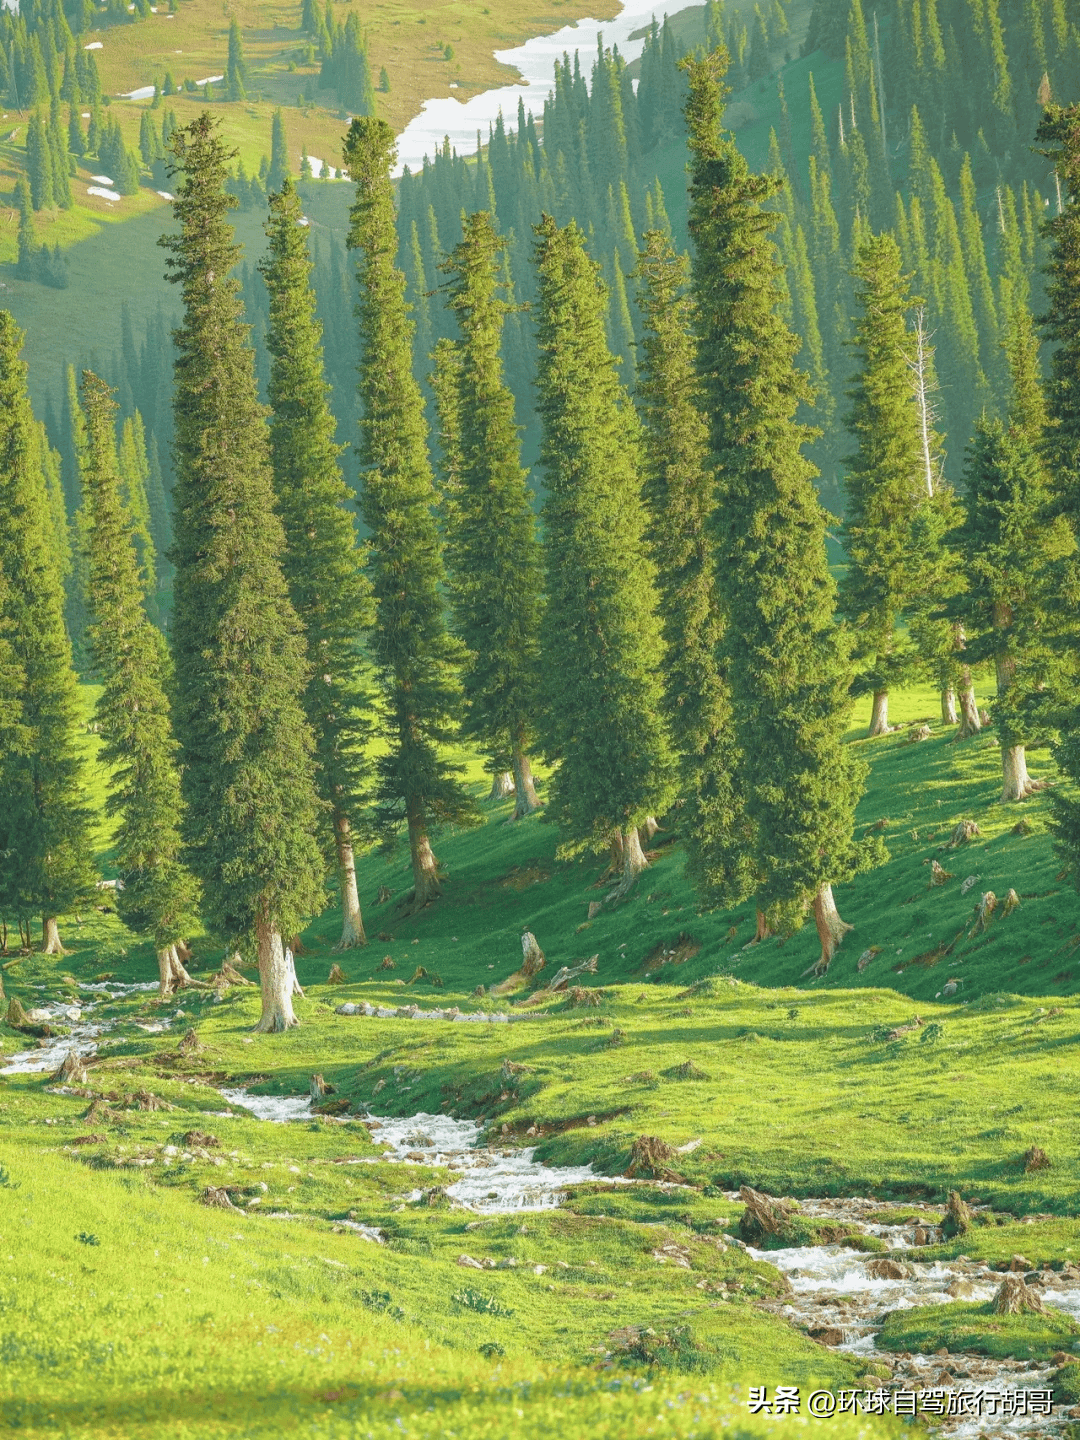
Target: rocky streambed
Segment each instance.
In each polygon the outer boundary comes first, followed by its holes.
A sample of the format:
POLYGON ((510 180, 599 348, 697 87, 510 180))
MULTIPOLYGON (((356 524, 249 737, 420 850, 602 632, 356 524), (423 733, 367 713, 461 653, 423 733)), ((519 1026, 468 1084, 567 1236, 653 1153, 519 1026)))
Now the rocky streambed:
MULTIPOLYGON (((480 1213, 499 1213, 540 1210, 557 1206, 567 1186, 605 1178, 597 1175, 591 1165, 572 1167, 551 1167, 534 1160, 534 1148, 494 1147, 484 1144, 482 1127, 471 1121, 454 1119, 450 1116, 421 1113, 405 1118, 368 1116, 363 1122, 382 1153, 372 1157, 359 1157, 352 1163, 397 1162, 445 1168, 461 1176, 445 1187, 449 1199, 480 1213)), ((261 1118, 279 1122, 312 1118, 311 1101, 305 1097, 253 1096, 242 1090, 221 1090, 223 1098, 261 1118)), ((422 1192, 417 1190, 412 1197, 418 1199, 422 1192)))
MULTIPOLYGON (((1049 1363, 938 1349, 935 1353, 896 1352, 879 1348, 876 1342, 888 1313, 957 1302, 993 1302, 1006 1276, 983 1261, 961 1255, 953 1259, 919 1260, 918 1249, 941 1242, 940 1208, 921 1204, 904 1205, 904 1222, 896 1224, 897 1204, 863 1199, 826 1199, 800 1201, 799 1213, 811 1221, 832 1223, 883 1243, 886 1248, 869 1254, 846 1242, 761 1249, 746 1243, 747 1253, 778 1268, 791 1286, 785 1298, 762 1303, 830 1349, 855 1356, 883 1389, 917 1395, 915 1412, 956 1440, 969 1436, 1007 1436, 1060 1433, 1069 1424, 1071 1405, 1058 1397, 1048 1415, 1041 1399, 1031 1404, 1036 1392, 1053 1390, 1053 1377, 1067 1357, 1064 1352, 1049 1363), (935 1414, 919 1397, 938 1396, 930 1404, 941 1409, 935 1414)), ((1021 1254, 1010 1260, 1012 1281, 1034 1289, 1044 1307, 1080 1321, 1080 1270, 1073 1266, 1035 1271, 1021 1254)), ((727 1197, 739 1201, 739 1191, 727 1197)))
MULTIPOLYGON (((0 1055, 0 1074, 56 1072, 69 1053, 74 1051, 84 1058, 96 1053, 102 1036, 115 1027, 116 1021, 98 1014, 103 1000, 114 1001, 143 992, 158 991, 158 982, 127 984, 117 982, 80 984, 79 988, 87 996, 78 1000, 52 1000, 26 1010, 26 1019, 31 1025, 55 1032, 44 1036, 31 1047, 7 1057, 0 1055)), ((181 1009, 174 1016, 152 1020, 139 1019, 132 1022, 135 1029, 148 1033, 158 1033, 169 1029, 175 1018, 183 1018, 184 1013, 181 1009)))

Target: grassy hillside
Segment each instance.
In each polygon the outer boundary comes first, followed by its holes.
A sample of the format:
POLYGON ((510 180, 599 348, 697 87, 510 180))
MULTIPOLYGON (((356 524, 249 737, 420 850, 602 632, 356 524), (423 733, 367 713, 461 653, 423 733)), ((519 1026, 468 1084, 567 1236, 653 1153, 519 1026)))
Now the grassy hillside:
MULTIPOLYGON (((1005 1264, 1020 1249, 1033 1264, 1061 1264, 1080 1249, 1080 1147, 1072 1120, 1079 1098, 1078 897, 1056 877, 1042 795, 1007 810, 998 805, 993 732, 959 743, 934 724, 930 740, 908 743, 906 724, 931 713, 934 696, 918 690, 894 698, 899 732, 872 742, 850 734, 873 768, 860 826, 885 824, 889 863, 837 893, 853 930, 824 981, 803 974, 818 952, 812 931, 750 949, 751 913, 701 913, 682 876, 676 819, 659 836, 652 867, 629 902, 587 920, 589 903, 604 896, 600 861, 563 863, 543 815, 508 825, 509 804, 489 803, 480 829, 438 837, 447 897, 410 919, 397 906, 408 885, 405 857, 366 856, 360 878, 371 944, 333 957, 339 915, 331 908, 302 937, 300 1027, 281 1036, 253 1035, 258 993, 248 986, 188 991, 162 1005, 141 993, 99 1001, 112 1030, 86 1081, 59 1090, 44 1076, 0 1073, 0 1304, 4 1309, 3 1413, 26 1435, 181 1437, 282 1435, 299 1427, 319 1436, 756 1435, 765 1431, 745 1411, 746 1384, 869 1385, 866 1358, 823 1347, 783 1318, 779 1273, 729 1243, 740 1209, 724 1192, 745 1182, 779 1195, 862 1195, 939 1204, 953 1187, 995 1209, 984 1227, 924 1254, 1005 1264), (500 1146, 538 1145, 538 1158, 558 1165, 593 1163, 598 1178, 571 1186, 564 1206, 538 1213, 479 1216, 446 1200, 455 1173, 422 1157, 391 1164, 356 1115, 446 1114, 482 1121, 500 1146), (537 997, 512 983, 523 928, 533 929, 553 969, 596 954, 598 968, 575 994, 537 997), (323 1115, 285 1126, 255 1119, 219 1093, 240 1084, 270 1095, 303 1096, 314 1072, 335 1088, 323 1115), (335 1014, 343 1001, 511 1013, 513 1025, 335 1014), (972 908, 984 890, 1019 892, 1020 907, 972 935, 972 908), (958 819, 975 819, 982 833, 954 851, 945 847, 958 819), (207 1187, 227 1190, 233 1210, 206 1207, 207 1187), (932 858, 954 874, 943 887, 927 886, 932 858), (1051 1166, 1026 1172, 1023 1153, 1036 1144, 1051 1166), (613 1183, 637 1158, 639 1186, 613 1183), (326 984, 332 959, 341 962, 346 983, 326 984)), ((65 920, 66 958, 10 955, 3 984, 27 1006, 88 996, 78 982, 153 979, 153 957, 104 908, 65 920)), ((983 1344, 986 1306, 906 1311, 892 1349, 983 1344)), ((1040 1356, 1072 1340, 1067 1321, 1012 1329, 985 1343, 1040 1356)), ((222 951, 194 936, 195 978, 208 978, 222 951)), ((0 1022, 0 1046, 7 1055, 34 1042, 0 1022)), ((88 732, 95 801, 106 781, 88 732)), ((108 870, 108 830, 100 829, 100 859, 108 870)))

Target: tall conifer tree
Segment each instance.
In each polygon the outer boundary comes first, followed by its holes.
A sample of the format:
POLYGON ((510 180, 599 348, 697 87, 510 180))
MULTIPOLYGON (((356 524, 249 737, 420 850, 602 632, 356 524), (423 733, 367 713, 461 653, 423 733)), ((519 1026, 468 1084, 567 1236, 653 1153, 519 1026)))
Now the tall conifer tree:
POLYGON ((912 528, 926 484, 921 465, 918 417, 910 383, 907 321, 913 305, 901 267, 900 249, 890 234, 867 237, 860 249, 854 269, 859 311, 855 342, 859 366, 850 395, 852 406, 845 423, 858 448, 846 460, 847 507, 842 537, 849 564, 840 589, 842 609, 860 637, 860 650, 869 665, 860 682, 874 694, 869 735, 888 732, 888 693, 911 658, 897 632, 898 616, 915 594, 911 545, 912 528))
POLYGON ((102 687, 95 710, 103 743, 102 759, 113 767, 107 812, 119 822, 113 840, 122 887, 117 890, 117 912, 134 931, 152 934, 158 958, 161 997, 190 981, 180 957, 184 939, 191 931, 198 886, 180 859, 182 803, 175 741, 167 698, 168 660, 164 639, 143 609, 143 581, 135 544, 136 528, 124 504, 114 433, 116 405, 110 388, 91 371, 82 372, 81 397, 86 426, 83 478, 90 515, 89 552, 93 621, 89 635, 97 677, 102 687))
POLYGON ((303 701, 315 739, 319 794, 329 807, 344 917, 338 951, 366 943, 355 872, 354 832, 363 801, 369 698, 363 683, 359 636, 373 621, 372 599, 341 467, 323 360, 322 325, 316 318, 309 257, 299 198, 291 181, 286 179, 279 194, 270 196, 269 251, 260 266, 270 298, 267 345, 272 357, 269 386, 270 412, 270 450, 278 509, 285 528, 287 545, 282 562, 292 601, 306 634, 309 675, 303 701))
POLYGON ((539 286, 538 337, 538 405, 543 428, 540 457, 546 483, 544 511, 547 602, 542 631, 545 751, 559 766, 552 783, 552 806, 567 852, 611 846, 623 872, 613 897, 627 893, 646 864, 638 829, 666 807, 671 795, 672 763, 661 712, 662 647, 639 467, 640 429, 605 340, 605 290, 575 222, 560 230, 549 216, 536 227, 539 286))
POLYGON ((709 435, 699 393, 687 256, 677 255, 668 237, 655 229, 646 233, 639 259, 639 304, 646 323, 637 388, 643 425, 644 492, 650 514, 649 536, 655 565, 666 657, 663 669, 665 715, 678 760, 689 873, 698 892, 711 903, 731 908, 753 891, 753 876, 748 873, 745 815, 737 785, 737 752, 734 739, 730 689, 721 647, 724 625, 716 579, 715 537, 710 524, 715 504, 715 477, 708 460, 709 435))
POLYGON ((41 438, 30 408, 24 362, 19 358, 23 337, 9 312, 0 310, 0 569, 6 588, 0 633, 11 647, 11 677, 20 688, 5 700, 17 714, 21 745, 5 739, 0 747, 0 891, 7 909, 25 924, 35 914, 41 917, 43 952, 63 954, 57 919, 92 891, 90 816, 84 802, 77 685, 65 623, 63 584, 41 454, 41 438))
POLYGON ((181 287, 184 321, 175 333, 175 601, 173 631, 177 733, 182 746, 188 860, 203 886, 203 913, 212 930, 230 943, 253 944, 258 955, 263 1007, 258 1029, 275 1032, 296 1023, 291 1001, 297 980, 283 942, 323 905, 323 860, 315 835, 319 815, 311 731, 301 703, 307 677, 303 634, 290 600, 279 560, 287 542, 274 506, 264 417, 256 396, 253 357, 232 270, 239 253, 226 217, 234 202, 225 190, 230 157, 210 116, 204 113, 170 139, 179 179, 174 210, 181 231, 159 242, 170 252, 169 279, 181 287))
MULTIPOLYGON (((535 729, 537 702, 537 656, 542 584, 540 555, 514 415, 514 398, 504 381, 500 346, 508 302, 499 295, 505 242, 497 235, 490 214, 480 211, 466 218, 463 238, 442 268, 449 277, 448 302, 461 333, 451 365, 456 426, 442 401, 440 421, 456 428, 458 457, 452 492, 446 552, 456 628, 471 656, 463 678, 468 711, 466 729, 487 751, 497 772, 512 768, 516 797, 514 819, 523 817, 538 808, 529 753, 535 729)), ((446 385, 439 385, 436 402, 447 395, 446 385)))
MULTIPOLYGON (((1064 207, 1044 227, 1051 246, 1047 269, 1049 310, 1043 321, 1044 334, 1055 343, 1046 390, 1049 425, 1046 432, 1045 457, 1051 480, 1051 500, 1056 512, 1065 517, 1075 537, 1080 538, 1080 284, 1076 281, 1080 271, 1080 104, 1065 106, 1047 105, 1037 132, 1043 154, 1052 160, 1063 195, 1064 207)), ((1062 656, 1065 672, 1060 689, 1060 735, 1053 754, 1072 787, 1053 790, 1051 800, 1057 849, 1080 885, 1080 804, 1075 787, 1080 781, 1080 707, 1073 698, 1080 669, 1080 630, 1075 623, 1075 603, 1067 606, 1072 623, 1063 627, 1062 656)), ((1065 595, 1076 594, 1075 564, 1065 572, 1065 595)))
POLYGON ((473 822, 476 808, 459 778, 460 769, 445 758, 445 746, 458 738, 462 700, 459 673, 465 652, 446 627, 440 590, 444 576, 434 512, 436 498, 428 459, 422 397, 412 369, 413 328, 404 298, 405 280, 395 261, 398 246, 391 175, 394 151, 393 131, 384 120, 358 116, 351 124, 344 146, 344 162, 356 186, 348 243, 357 254, 357 315, 362 345, 359 371, 361 488, 360 507, 370 535, 369 568, 377 610, 372 645, 382 693, 383 723, 390 750, 378 760, 378 822, 389 837, 404 819, 407 826, 414 879, 413 906, 418 910, 440 894, 440 876, 429 833, 436 824, 473 822))
POLYGON ((751 175, 731 136, 723 131, 725 51, 687 63, 690 82, 687 116, 691 157, 690 222, 703 406, 710 425, 710 461, 717 469, 717 580, 726 610, 725 652, 728 658, 736 744, 745 759, 739 777, 752 830, 746 861, 758 880, 759 935, 772 919, 795 929, 812 907, 821 943, 820 970, 825 970, 848 928, 836 909, 832 888, 874 857, 853 843, 854 808, 863 790, 864 768, 841 740, 849 707, 850 668, 845 638, 834 625, 835 591, 824 548, 826 518, 813 487, 813 468, 801 452, 810 435, 793 417, 809 386, 792 362, 799 343, 777 317, 777 258, 768 237, 777 215, 763 208, 777 189, 773 177, 751 175))

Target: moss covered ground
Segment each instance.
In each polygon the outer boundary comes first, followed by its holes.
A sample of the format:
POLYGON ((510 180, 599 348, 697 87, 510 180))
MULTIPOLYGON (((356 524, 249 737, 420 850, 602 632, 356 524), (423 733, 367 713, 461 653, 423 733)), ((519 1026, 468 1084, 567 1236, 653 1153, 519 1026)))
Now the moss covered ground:
MULTIPOLYGON (((162 1005, 146 991, 100 1003, 113 1028, 85 1083, 63 1094, 44 1075, 0 1074, 0 1388, 5 1420, 27 1435, 603 1436, 756 1434, 786 1422, 747 1414, 749 1384, 856 1385, 866 1361, 830 1351, 758 1305, 783 1289, 778 1273, 731 1244, 741 1207, 724 1196, 743 1182, 776 1195, 863 1195, 942 1202, 950 1188, 993 1208, 985 1222, 932 1255, 1061 1264, 1080 1255, 1080 1142, 1076 1134, 1080 1010, 1074 973, 1080 904, 1056 871, 1042 795, 1007 810, 998 805, 994 734, 959 743, 934 724, 930 741, 850 738, 873 766, 859 826, 883 826, 889 862, 837 892, 841 910, 855 926, 825 978, 805 975, 818 952, 812 929, 750 949, 751 911, 702 912, 683 879, 676 814, 657 837, 652 866, 629 901, 588 918, 590 903, 605 897, 601 860, 563 861, 542 814, 513 825, 508 802, 485 802, 482 827, 438 837, 446 896, 417 918, 405 915, 406 854, 365 856, 360 874, 370 945, 334 957, 338 913, 331 907, 301 937, 299 1027, 282 1036, 255 1035, 256 989, 190 990, 162 1005), (534 1145, 545 1162, 594 1165, 596 1180, 573 1186, 557 1211, 483 1216, 449 1205, 441 1191, 456 1176, 426 1163, 386 1163, 358 1116, 447 1113, 482 1122, 502 1146, 534 1145), (303 1096, 314 1072, 334 1086, 335 1113, 279 1126, 223 1101, 221 1087, 303 1096), (534 931, 553 970, 597 955, 578 995, 540 998, 514 986, 523 929, 534 931), (503 1012, 520 1018, 506 1025, 337 1014, 348 1002, 503 1012), (973 935, 979 894, 1013 887, 1021 906, 973 935), (974 819, 981 833, 952 851, 948 839, 959 819, 974 819), (1022 1154, 1036 1144, 1051 1165, 1027 1174, 1022 1154), (207 1188, 227 1189, 235 1210, 206 1207, 207 1188), (953 874, 944 886, 928 886, 932 858, 953 874), (370 1242, 343 1221, 380 1229, 385 1243, 370 1242), (615 1184, 637 1157, 641 1185, 615 1184), (326 983, 335 958, 346 983, 326 983), (496 1268, 462 1268, 460 1254, 496 1268)), ((80 995, 79 982, 153 980, 153 952, 121 927, 103 904, 64 921, 65 957, 8 952, 3 984, 27 1006, 80 995)), ((1065 1346, 1064 1320, 1000 1321, 975 1304, 907 1312, 895 1349, 940 1341, 1035 1355, 1065 1346)), ((916 690, 897 697, 893 715, 905 723, 931 714, 933 696, 916 690)), ((207 980, 223 956, 206 937, 192 937, 194 976, 207 980)), ((35 1042, 0 1023, 0 1044, 8 1055, 35 1042)), ((91 783, 99 803, 106 778, 87 733, 91 783)), ((109 875, 109 832, 98 830, 101 870, 109 875)), ((478 794, 486 782, 466 756, 478 794)))

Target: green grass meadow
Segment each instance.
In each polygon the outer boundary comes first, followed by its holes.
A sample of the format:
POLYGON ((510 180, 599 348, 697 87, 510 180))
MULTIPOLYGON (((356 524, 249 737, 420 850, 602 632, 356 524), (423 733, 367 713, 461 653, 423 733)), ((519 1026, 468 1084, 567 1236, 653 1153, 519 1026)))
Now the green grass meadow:
MULTIPOLYGON (((589 903, 605 895, 601 859, 563 861, 543 813, 511 824, 511 802, 482 802, 483 826, 437 837, 446 895, 417 917, 406 917, 407 853, 365 855, 359 875, 369 946, 333 956, 340 916, 332 904, 301 937, 299 1027, 279 1036, 256 1035, 257 988, 186 990, 163 1004, 147 991, 100 1005, 113 1028, 85 1083, 63 1094, 44 1075, 0 1074, 0 1424, 26 1436, 704 1436, 803 1433, 793 1420, 747 1413, 747 1385, 867 1385, 867 1360, 827 1350, 774 1312, 784 1281, 725 1240, 742 1208, 724 1196, 743 1182, 777 1195, 869 1195, 938 1204, 952 1188, 993 1208, 993 1222, 931 1252, 1001 1261, 1020 1249, 1037 1265, 1080 1257, 1080 1139, 1077 1135, 1080 903, 1058 871, 1046 825, 1045 791, 1016 807, 998 805, 999 759, 992 729, 961 743, 934 721, 930 740, 910 743, 908 724, 934 714, 936 696, 918 689, 894 697, 895 734, 872 741, 850 732, 872 769, 858 824, 885 836, 888 863, 836 892, 841 912, 855 926, 824 979, 805 975, 819 952, 813 929, 751 948, 752 910, 702 913, 683 876, 676 814, 656 837, 652 865, 629 900, 588 920, 589 903), (483 1121, 502 1146, 531 1145, 551 1164, 593 1163, 597 1176, 547 1212, 477 1216, 442 1195, 454 1172, 421 1163, 387 1164, 359 1119, 442 1112, 483 1121), (597 955, 585 996, 474 995, 514 975, 524 928, 535 932, 552 970, 597 955), (335 1087, 336 1112, 281 1126, 257 1120, 223 1100, 222 1086, 301 1096, 316 1071, 335 1087), (521 1014, 513 1025, 336 1015, 347 1000, 521 1014), (662 1184, 616 1185, 641 1135, 671 1146, 662 1184), (973 910, 982 892, 1015 888, 1021 906, 973 935, 973 910), (951 851, 948 838, 959 819, 976 820, 980 835, 951 851), (1025 1174, 1022 1155, 1033 1144, 1047 1151, 1051 1167, 1025 1174), (235 1210, 202 1204, 207 1187, 227 1187, 235 1210), (380 1245, 341 1225, 346 1219, 382 1230, 380 1245), (932 858, 953 878, 929 887, 932 858), (462 1253, 497 1268, 461 1268, 462 1253), (347 983, 326 983, 335 958, 347 983)), ((78 981, 155 979, 155 957, 105 907, 64 918, 65 957, 8 953, 2 979, 26 1006, 78 994, 78 981)), ((976 1304, 906 1312, 882 1342, 901 1350, 932 1340, 1036 1357, 1071 1341, 1070 1321, 1000 1326, 976 1304)), ((829 1435, 891 1434, 888 1419, 837 1417, 829 1435)), ((207 979, 223 956, 207 937, 192 937, 195 979, 207 979)), ((94 803, 108 779, 86 734, 94 803)), ((35 1043, 0 1023, 4 1054, 35 1043)), ((463 756, 478 796, 487 788, 477 763, 463 756)), ((1055 780, 1048 756, 1035 753, 1032 772, 1055 780)), ((109 831, 100 829, 100 862, 109 874, 109 831)))

